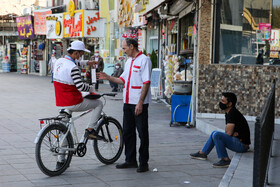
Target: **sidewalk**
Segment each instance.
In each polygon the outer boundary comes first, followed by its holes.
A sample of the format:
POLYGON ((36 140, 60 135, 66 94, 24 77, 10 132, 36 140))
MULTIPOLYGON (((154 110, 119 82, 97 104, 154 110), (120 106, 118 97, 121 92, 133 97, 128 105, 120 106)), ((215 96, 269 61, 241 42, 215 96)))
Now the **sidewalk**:
MULTIPOLYGON (((84 158, 73 157, 70 167, 62 175, 55 177, 49 177, 43 174, 39 169, 35 160, 35 145, 33 142, 39 130, 39 118, 46 117, 56 116, 58 111, 55 106, 55 100, 53 86, 50 82, 52 78, 27 75, 23 75, 15 73, 0 73, 0 142, 0 187, 27 186, 102 186, 111 186, 115 187, 132 186, 175 187, 179 186, 196 187, 217 187, 226 171, 226 168, 213 168, 212 163, 218 161, 215 151, 210 154, 208 161, 202 161, 190 159, 189 154, 200 149, 208 138, 208 135, 194 128, 189 129, 182 126, 178 127, 170 127, 170 109, 163 103, 152 102, 149 108, 150 157, 149 163, 150 167, 150 171, 145 173, 138 173, 133 169, 128 169, 120 170, 115 168, 116 163, 111 165, 104 165, 97 160, 90 142, 88 145, 88 151, 84 158), (152 172, 156 168, 159 172, 152 172)), ((104 111, 122 122, 122 95, 120 92, 115 99, 108 97, 104 111)), ((90 116, 86 116, 77 122, 76 127, 78 132, 78 136, 82 134, 87 125, 90 116)), ((100 92, 107 92, 111 91, 108 85, 100 84, 100 92)), ((124 162, 124 154, 117 162, 117 163, 124 162)), ((234 155, 230 151, 230 156, 234 155)))
MULTIPOLYGON (((149 108, 150 154, 150 171, 145 173, 138 173, 133 169, 119 170, 115 168, 116 164, 108 165, 104 165, 98 161, 90 144, 88 144, 88 151, 85 157, 81 158, 77 157, 73 157, 70 167, 61 175, 57 177, 49 177, 45 175, 39 170, 35 160, 35 145, 33 142, 39 130, 39 124, 37 119, 44 117, 57 116, 57 110, 55 106, 55 102, 53 86, 50 82, 50 77, 41 77, 29 75, 22 75, 15 73, 0 73, 0 150, 0 187, 27 186, 102 186, 121 186, 149 186, 158 187, 167 186, 174 187, 178 186, 197 187, 218 187, 216 186, 245 187, 252 186, 253 162, 253 151, 241 154, 234 154, 229 151, 229 156, 233 157, 231 165, 228 169, 222 168, 213 168, 211 164, 219 160, 214 149, 210 154, 207 161, 202 161, 190 159, 189 154, 198 150, 203 146, 210 134, 214 129, 224 131, 225 122, 223 115, 212 115, 200 116, 197 121, 197 128, 173 127, 169 127, 170 119, 170 109, 163 103, 153 102, 149 108), (159 172, 152 172, 156 168, 159 172)), ((277 174, 280 172, 280 151, 279 147, 280 139, 280 125, 276 125, 275 132, 275 140, 273 146, 273 156, 271 160, 269 180, 272 186, 280 186, 280 180, 277 174)), ((120 93, 114 98, 108 98, 104 111, 115 118, 122 122, 122 93, 120 93)), ((90 116, 86 116, 78 121, 76 125, 78 131, 78 135, 82 135, 90 116)), ((253 150, 254 126, 254 121, 250 121, 251 137, 252 142, 251 150, 253 150)), ((100 92, 111 92, 109 85, 100 84, 100 92)), ((124 162, 124 154, 117 162, 117 163, 124 162)))

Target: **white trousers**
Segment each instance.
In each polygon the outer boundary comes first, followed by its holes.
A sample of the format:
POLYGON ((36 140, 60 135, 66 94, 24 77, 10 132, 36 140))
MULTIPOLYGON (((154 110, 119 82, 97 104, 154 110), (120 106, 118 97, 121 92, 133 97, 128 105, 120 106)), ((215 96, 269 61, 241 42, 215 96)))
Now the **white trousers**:
POLYGON ((92 128, 96 130, 97 126, 97 122, 101 114, 103 107, 103 103, 101 100, 97 99, 96 100, 88 99, 84 98, 82 103, 76 105, 64 107, 59 107, 59 109, 68 109, 72 112, 81 112, 86 111, 92 109, 94 109, 89 113, 91 113, 91 117, 90 121, 88 125, 88 128, 92 128))

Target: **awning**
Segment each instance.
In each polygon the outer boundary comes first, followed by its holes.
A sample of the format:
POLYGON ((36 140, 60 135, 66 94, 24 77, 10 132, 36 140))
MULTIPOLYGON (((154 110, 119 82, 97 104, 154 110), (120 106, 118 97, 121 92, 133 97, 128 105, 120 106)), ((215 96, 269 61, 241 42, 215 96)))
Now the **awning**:
POLYGON ((18 36, 18 31, 0 31, 0 36, 18 36))
POLYGON ((163 1, 156 3, 158 4, 152 4, 154 5, 148 8, 150 9, 147 8, 146 12, 143 13, 143 15, 147 18, 152 16, 152 14, 150 14, 151 12, 161 6, 162 4, 167 3, 173 0, 161 0, 163 1))

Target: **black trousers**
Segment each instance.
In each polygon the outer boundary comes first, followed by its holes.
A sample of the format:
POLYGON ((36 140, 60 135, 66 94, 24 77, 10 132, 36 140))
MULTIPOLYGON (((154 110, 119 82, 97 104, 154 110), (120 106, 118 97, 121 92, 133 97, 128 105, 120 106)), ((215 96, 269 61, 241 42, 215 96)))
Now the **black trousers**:
POLYGON ((139 161, 140 165, 144 165, 148 163, 149 157, 149 142, 148 121, 148 104, 144 104, 143 106, 143 110, 141 114, 137 116, 135 114, 135 109, 136 105, 128 104, 124 104, 123 111, 124 111, 123 122, 123 135, 125 147, 126 162, 136 162, 136 141, 137 139, 136 134, 136 130, 137 128, 139 138, 140 140, 139 157, 139 161))

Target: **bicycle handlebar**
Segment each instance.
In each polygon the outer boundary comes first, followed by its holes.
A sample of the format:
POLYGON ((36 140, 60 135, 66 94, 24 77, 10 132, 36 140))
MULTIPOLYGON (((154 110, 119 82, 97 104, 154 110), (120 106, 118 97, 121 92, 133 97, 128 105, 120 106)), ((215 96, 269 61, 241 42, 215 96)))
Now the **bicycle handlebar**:
POLYGON ((110 96, 114 97, 118 94, 116 93, 104 93, 100 95, 103 96, 110 96))

